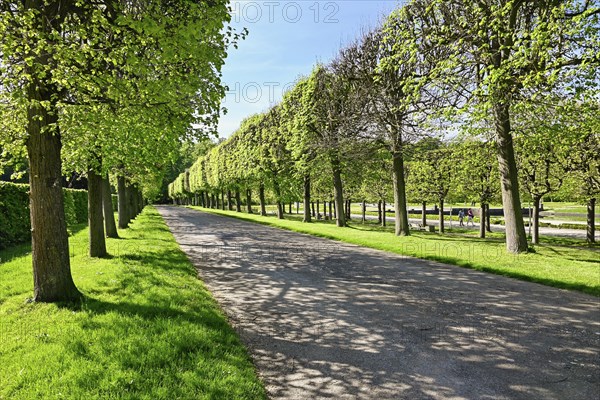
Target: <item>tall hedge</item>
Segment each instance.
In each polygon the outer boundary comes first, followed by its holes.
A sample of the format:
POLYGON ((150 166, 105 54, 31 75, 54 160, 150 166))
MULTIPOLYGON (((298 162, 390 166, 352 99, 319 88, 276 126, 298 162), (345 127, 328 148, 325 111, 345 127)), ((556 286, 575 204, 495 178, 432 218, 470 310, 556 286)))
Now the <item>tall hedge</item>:
MULTIPOLYGON (((29 185, 4 182, 0 182, 0 250, 11 246, 29 241, 31 238, 30 215, 29 210, 29 185)), ((78 224, 87 223, 87 191, 83 190, 67 189, 63 189, 65 205, 65 214, 68 227, 78 224)))
POLYGON ((2 249, 30 240, 31 234, 30 225, 29 202, 29 186, 24 184, 17 184, 0 182, 0 249, 2 249))

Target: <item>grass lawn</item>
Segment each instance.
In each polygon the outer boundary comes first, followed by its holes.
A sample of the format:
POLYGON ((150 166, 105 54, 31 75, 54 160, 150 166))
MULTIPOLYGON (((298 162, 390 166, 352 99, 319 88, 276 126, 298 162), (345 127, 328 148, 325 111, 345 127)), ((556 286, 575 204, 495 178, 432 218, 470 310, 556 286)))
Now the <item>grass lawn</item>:
POLYGON ((108 239, 107 245, 112 259, 92 259, 87 256, 87 230, 83 227, 70 238, 72 270, 75 282, 85 296, 85 300, 75 305, 37 304, 26 301, 32 296, 32 283, 30 245, 25 245, 0 252, 0 399, 261 399, 267 397, 246 351, 213 298, 196 275, 196 271, 182 252, 156 210, 149 206, 132 224, 130 229, 120 231, 121 240, 108 239))
POLYGON ((453 230, 444 235, 414 231, 411 236, 399 238, 393 235, 391 227, 383 228, 371 223, 363 224, 351 221, 349 228, 338 228, 332 222, 318 221, 309 224, 301 222, 301 216, 285 214, 287 219, 281 221, 272 216, 262 217, 258 215, 192 207, 192 208, 290 230, 419 258, 433 260, 536 282, 557 287, 577 290, 600 296, 600 245, 588 246, 581 240, 546 237, 542 237, 542 244, 535 246, 534 252, 517 255, 508 254, 505 249, 503 233, 494 233, 487 239, 481 239, 472 236, 477 232, 462 230, 453 230))

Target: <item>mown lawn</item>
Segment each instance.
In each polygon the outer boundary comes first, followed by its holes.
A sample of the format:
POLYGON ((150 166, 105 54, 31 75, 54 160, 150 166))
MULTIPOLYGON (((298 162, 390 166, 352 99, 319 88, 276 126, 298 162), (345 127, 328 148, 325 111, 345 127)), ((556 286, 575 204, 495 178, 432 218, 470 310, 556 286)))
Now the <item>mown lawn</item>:
POLYGON ((490 238, 482 239, 473 236, 477 232, 464 230, 456 230, 443 234, 414 231, 410 237, 396 237, 392 232, 392 227, 383 228, 371 223, 362 224, 358 221, 351 221, 348 228, 338 228, 332 222, 318 221, 311 223, 301 223, 301 216, 285 214, 286 220, 279 220, 273 216, 262 217, 258 215, 193 207, 191 208, 313 235, 418 258, 440 261, 451 264, 562 288, 577 290, 598 296, 600 296, 600 246, 596 245, 591 246, 582 241, 570 239, 543 237, 542 243, 526 254, 513 255, 506 253, 503 233, 492 233, 490 238))
POLYGON ((0 252, 0 395, 0 399, 262 399, 267 397, 245 349, 210 294, 196 276, 196 271, 179 248, 156 210, 148 206, 128 230, 120 231, 121 240, 107 240, 111 259, 90 259, 87 255, 87 229, 82 229, 70 238, 72 269, 75 282, 86 298, 79 304, 38 304, 27 302, 32 294, 30 245, 26 245, 0 252))

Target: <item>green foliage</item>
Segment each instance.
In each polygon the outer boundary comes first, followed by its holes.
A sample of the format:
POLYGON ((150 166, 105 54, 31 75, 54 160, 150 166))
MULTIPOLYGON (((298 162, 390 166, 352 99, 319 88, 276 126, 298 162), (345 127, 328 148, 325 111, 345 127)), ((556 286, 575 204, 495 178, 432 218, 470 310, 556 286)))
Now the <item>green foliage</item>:
POLYGON ((16 244, 24 242, 30 239, 31 235, 30 226, 29 201, 29 186, 22 184, 16 184, 4 182, 0 182, 0 249, 7 248, 16 244))
POLYGON ((87 223, 88 215, 88 206, 87 191, 83 190, 75 189, 64 189, 64 190, 72 193, 74 205, 75 215, 77 223, 87 223))
MULTIPOLYGON (((14 245, 26 242, 31 239, 31 231, 29 201, 29 186, 24 184, 16 184, 5 182, 0 182, 0 249, 7 248, 14 245)), ((83 190, 67 189, 63 189, 65 208, 65 216, 68 227, 71 228, 78 224, 83 224, 87 223, 87 191, 83 190)))
POLYGON ((63 190, 64 198, 65 219, 66 219, 67 226, 71 226, 77 224, 77 216, 74 197, 75 196, 72 190, 65 189, 67 190, 63 190))

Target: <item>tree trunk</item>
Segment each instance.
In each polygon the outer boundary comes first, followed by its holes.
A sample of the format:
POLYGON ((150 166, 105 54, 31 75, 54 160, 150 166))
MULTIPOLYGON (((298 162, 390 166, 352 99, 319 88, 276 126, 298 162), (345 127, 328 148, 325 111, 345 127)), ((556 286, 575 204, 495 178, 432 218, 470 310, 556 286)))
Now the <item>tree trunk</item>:
POLYGON ((311 197, 311 182, 310 175, 304 175, 304 200, 303 221, 308 223, 312 221, 312 217, 310 208, 311 202, 310 203, 311 197))
POLYGON ((88 172, 88 214, 89 236, 89 257, 106 257, 107 253, 105 240, 105 236, 103 214, 103 181, 102 176, 90 169, 88 172))
POLYGON ((527 251, 528 247, 521 206, 519 190, 518 175, 514 152, 513 140, 511 132, 509 109, 509 105, 500 103, 494 106, 494 118, 498 153, 499 167, 501 178, 502 197, 506 231, 506 246, 508 251, 512 253, 518 253, 527 251))
POLYGON ((347 220, 351 220, 351 201, 349 198, 346 202, 346 218, 347 220))
POLYGON ((481 238, 485 238, 486 234, 485 224, 486 218, 486 205, 485 203, 481 203, 480 210, 480 224, 479 237, 481 238))
POLYGON ((383 223, 382 216, 382 203, 380 199, 378 202, 378 224, 382 224, 383 223))
POLYGON ((439 229, 440 233, 444 233, 445 232, 444 221, 444 199, 442 198, 439 199, 440 205, 438 212, 439 210, 439 229))
POLYGON ((229 211, 233 211, 233 206, 232 195, 231 190, 227 190, 227 207, 229 211))
POLYGON ((102 191, 103 201, 102 199, 103 207, 106 236, 110 238, 119 238, 115 221, 114 217, 114 213, 112 203, 112 197, 110 183, 108 175, 102 179, 102 191))
MULTIPOLYGON (((128 202, 127 195, 126 182, 124 177, 119 175, 117 178, 118 204, 118 223, 120 229, 124 229, 128 228, 129 220, 128 202)), ((176 197, 173 202, 177 202, 176 197)))
POLYGON ((362 223, 364 224, 366 221, 366 202, 367 201, 363 200, 362 205, 362 223))
POLYGON ((333 218, 333 206, 331 201, 329 201, 329 220, 332 220, 333 218))
POLYGON ((320 211, 320 202, 317 198, 316 202, 315 211, 315 216, 318 220, 318 214, 320 211))
POLYGON ((595 243, 595 209, 596 199, 591 197, 588 201, 587 206, 587 243, 595 243))
POLYGON ((540 204, 541 196, 535 195, 533 197, 533 206, 532 225, 533 223, 532 230, 532 244, 539 244, 539 218, 540 204))
POLYGON ((284 219, 284 211, 283 204, 280 199, 281 195, 281 194, 278 182, 275 179, 274 184, 274 191, 276 199, 277 209, 277 215, 278 219, 284 219))
POLYGON ((487 232, 492 232, 491 229, 491 222, 490 209, 490 205, 488 204, 486 204, 486 228, 487 232))
POLYGON ((126 185, 127 199, 127 208, 129 221, 133 220, 137 216, 136 211, 134 204, 135 200, 135 195, 133 187, 134 186, 126 185))
MULTIPOLYGON (((223 190, 221 190, 221 209, 224 210, 226 209, 225 196, 225 191, 223 190)), ((229 208, 229 210, 232 210, 231 201, 231 195, 229 191, 228 193, 228 197, 227 204, 229 208)))
POLYGON ((235 192, 236 208, 236 212, 241 212, 241 197, 239 189, 236 189, 235 192))
POLYGON ((395 234, 398 236, 406 236, 410 235, 406 201, 403 156, 400 151, 392 151, 393 163, 393 182, 394 198, 395 220, 395 234))
MULTIPOLYGON (((58 129, 58 111, 54 106, 50 112, 36 104, 32 104, 28 109, 27 144, 30 172, 30 210, 32 241, 32 254, 34 285, 34 302, 50 302, 69 301, 79 299, 81 295, 74 283, 71 275, 67 229, 64 208, 64 201, 62 188, 61 151, 62 146, 60 133, 58 129)), ((35 101, 50 100, 51 93, 45 92, 41 85, 31 84, 28 90, 28 98, 35 101)))
POLYGON ((422 219, 421 224, 422 226, 426 226, 427 224, 427 217, 426 208, 427 204, 426 201, 423 201, 422 204, 422 219))
POLYGON ((337 223, 336 223, 338 227, 345 227, 346 225, 345 217, 344 212, 343 187, 341 176, 341 170, 339 166, 339 162, 336 157, 335 163, 332 163, 333 167, 333 178, 335 197, 335 204, 337 219, 337 223))
POLYGON ((261 216, 265 216, 267 215, 266 210, 265 191, 264 185, 262 182, 259 187, 259 194, 260 210, 260 214, 261 216))
POLYGON ((327 202, 325 201, 323 201, 323 218, 324 220, 328 220, 327 213, 327 202))
POLYGON ((246 193, 247 212, 250 214, 254 213, 253 212, 252 207, 252 192, 250 188, 247 188, 246 193))
POLYGON ((289 204, 289 213, 291 216, 292 212, 292 208, 293 204, 291 201, 289 204))
POLYGON ((386 209, 387 205, 385 200, 383 200, 382 203, 382 226, 385 227, 386 227, 387 223, 387 213, 386 209))

